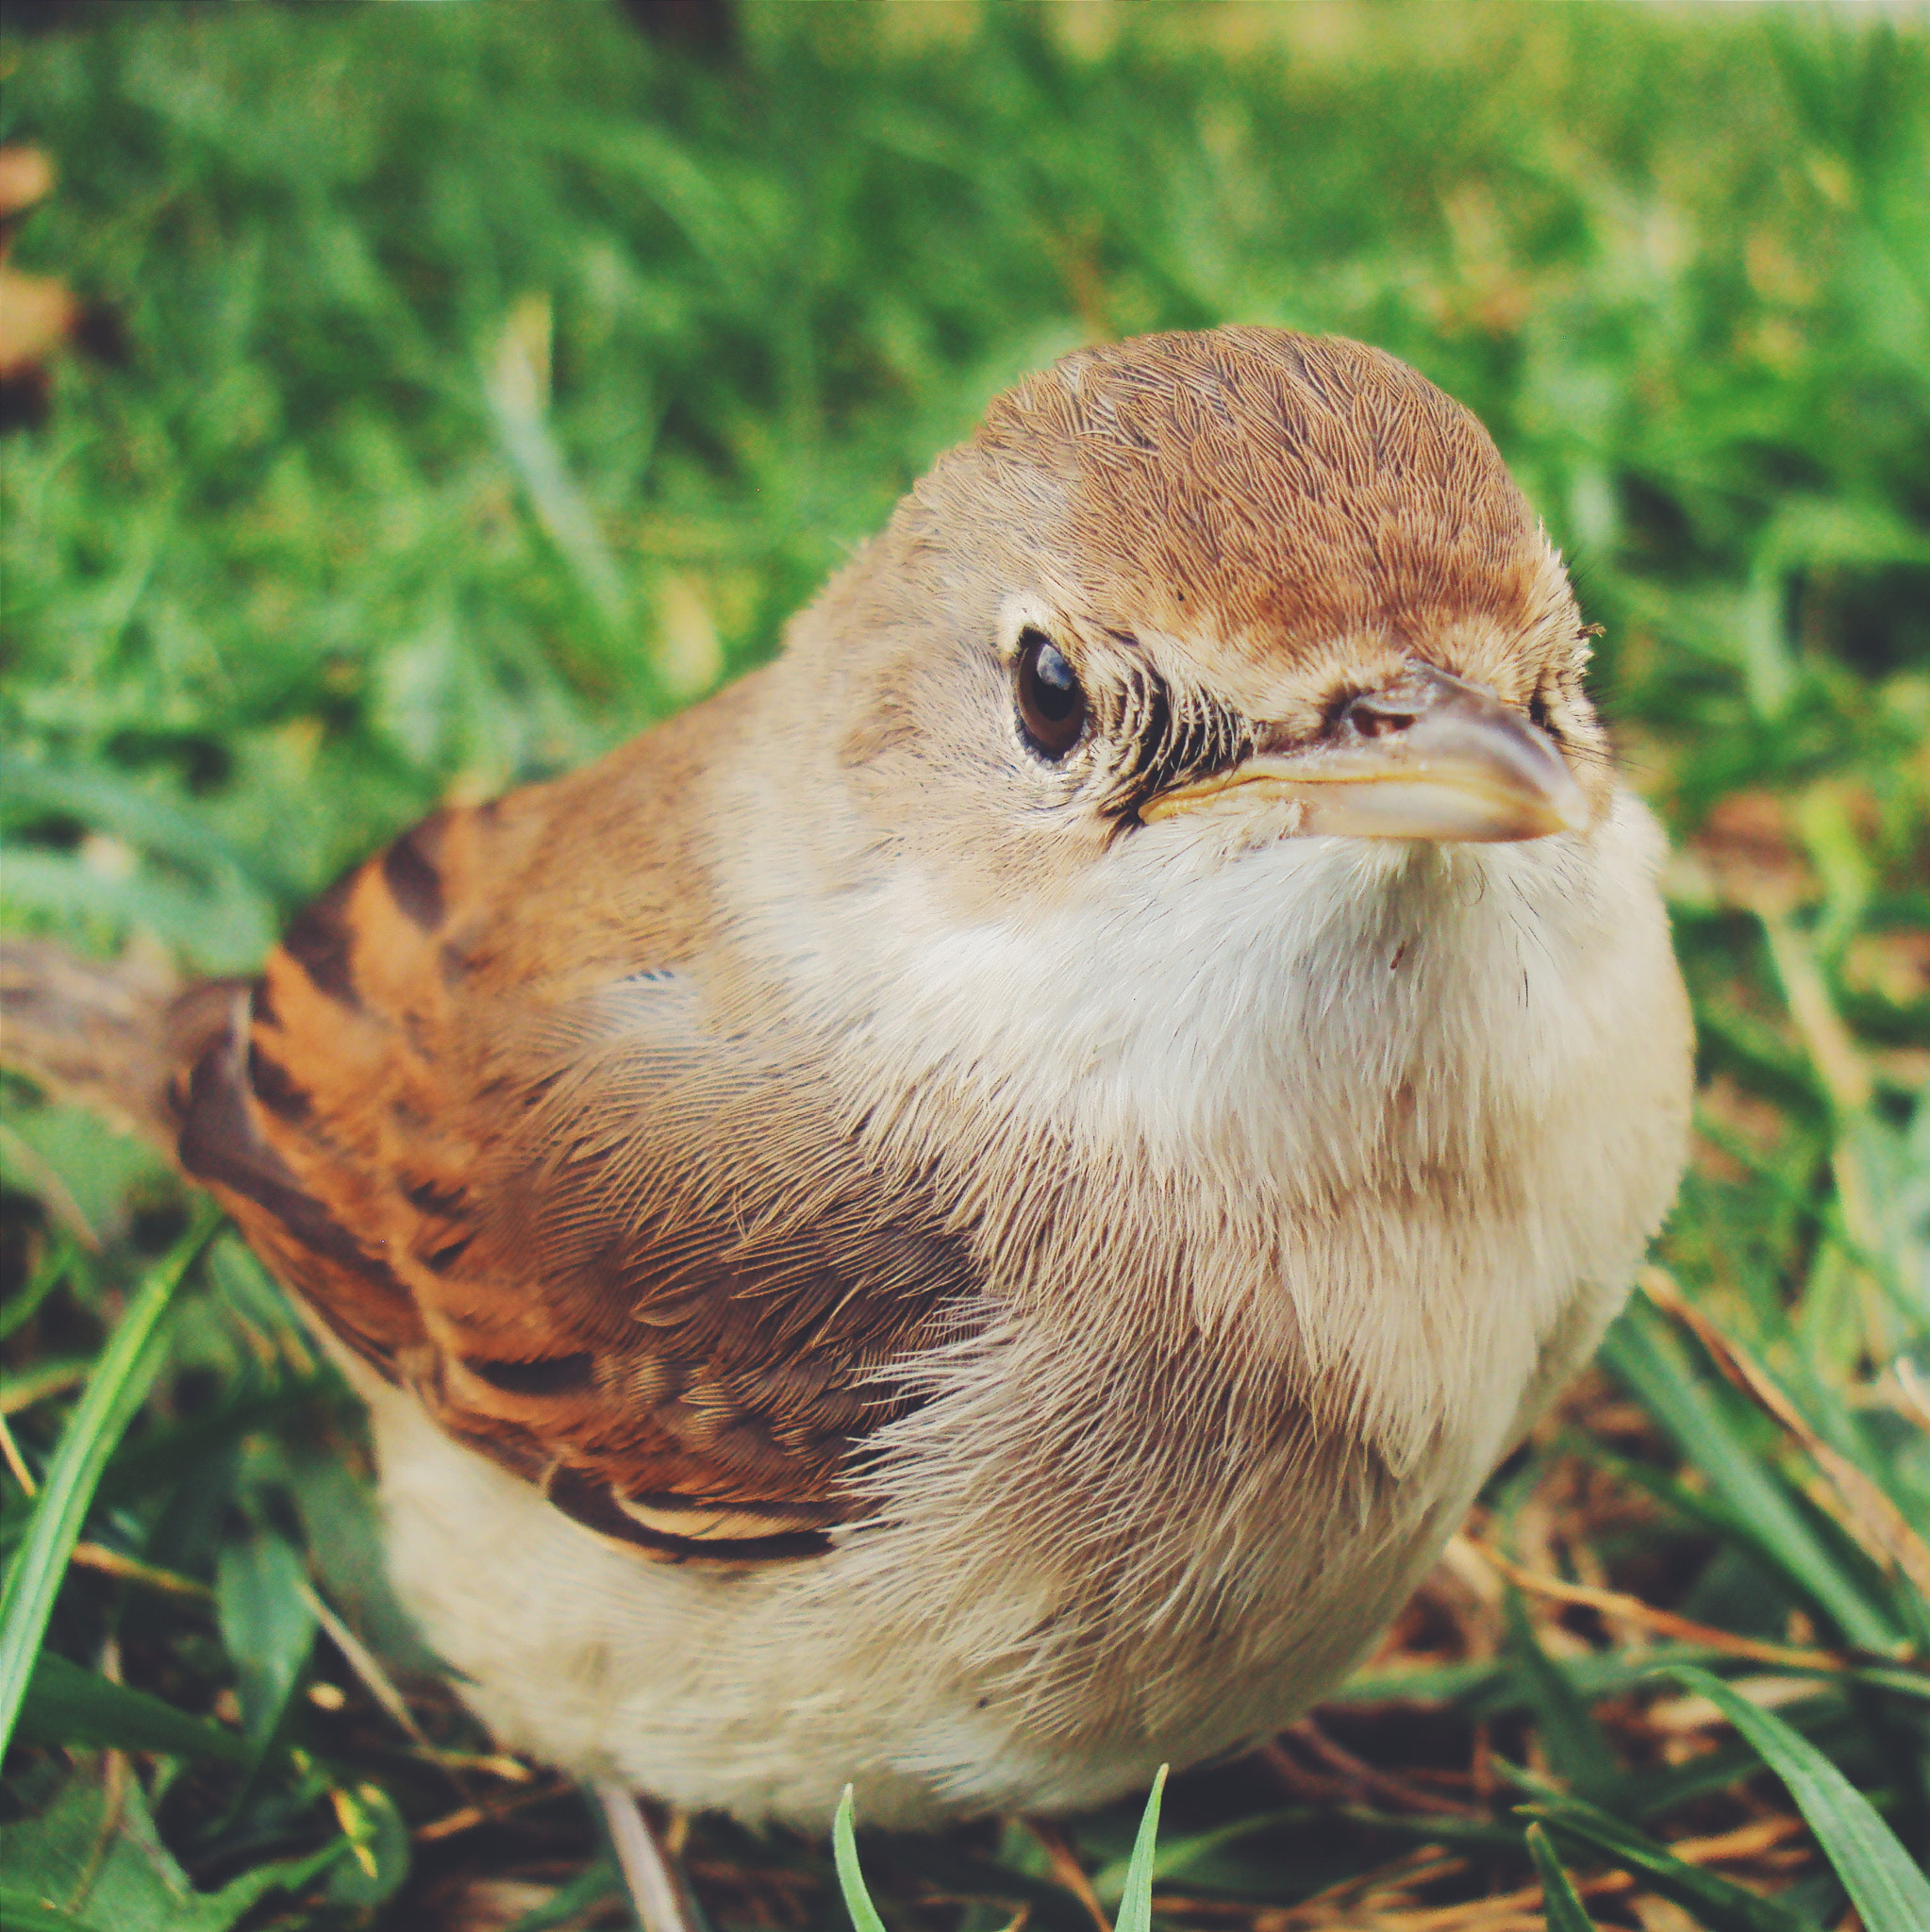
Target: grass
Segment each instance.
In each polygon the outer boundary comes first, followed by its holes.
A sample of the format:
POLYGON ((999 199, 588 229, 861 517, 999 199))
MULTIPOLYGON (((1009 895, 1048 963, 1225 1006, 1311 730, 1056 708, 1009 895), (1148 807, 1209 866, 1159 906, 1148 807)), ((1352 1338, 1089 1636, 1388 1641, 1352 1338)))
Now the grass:
MULTIPOLYGON (((1522 1932, 1576 1926, 1838 1927, 1854 1898, 1872 1932, 1930 1850, 1930 39, 1908 22, 1752 9, 743 8, 735 53, 707 59, 651 42, 612 7, 113 6, 0 38, 0 138, 46 148, 61 181, 18 233, 15 266, 66 280, 91 323, 48 375, 42 418, 0 440, 4 919, 97 950, 162 945, 192 969, 247 971, 294 906, 416 813, 577 762, 774 650, 784 619, 999 386, 1081 340, 1238 318, 1357 334, 1405 356, 1482 413, 1570 558, 1601 639, 1598 684, 1631 770, 1678 840, 1668 885, 1701 1033, 1697 1157, 1649 1276, 1593 1372, 1507 1468, 1367 1672, 1265 1757, 1174 1780, 1149 1874, 1153 1918, 1203 1932, 1522 1932)), ((0 1141, 0 1413, 10 1445, 0 1539, 10 1559, 0 1675, 32 1663, 0 1805, 0 1924, 100 1927, 581 1925, 620 1924, 591 1812, 551 1775, 496 1756, 438 1682, 379 1577, 358 1419, 270 1282, 225 1234, 159 1308, 161 1272, 192 1223, 184 1191, 131 1143, 13 1085, 0 1141), (154 1314, 166 1359, 133 1364, 129 1324, 154 1314)), ((892 1928, 1085 1927, 1126 1895, 1137 1803, 1040 1839, 1018 1824, 862 1845, 870 1888, 892 1928)), ((844 1924, 829 1846, 693 1821, 684 1858, 718 1932, 844 1924)))

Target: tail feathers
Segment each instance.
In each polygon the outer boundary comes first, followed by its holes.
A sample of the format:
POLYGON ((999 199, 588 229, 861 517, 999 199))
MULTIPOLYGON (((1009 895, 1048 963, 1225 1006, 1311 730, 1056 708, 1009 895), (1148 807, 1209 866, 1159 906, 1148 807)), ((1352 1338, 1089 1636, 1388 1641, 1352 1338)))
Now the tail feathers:
POLYGON ((0 941, 0 1063, 153 1141, 173 1158, 178 1123, 170 1093, 177 1072, 191 1066, 207 1043, 230 1022, 241 985, 232 981, 203 981, 181 988, 169 974, 142 962, 99 962, 40 941, 0 941))

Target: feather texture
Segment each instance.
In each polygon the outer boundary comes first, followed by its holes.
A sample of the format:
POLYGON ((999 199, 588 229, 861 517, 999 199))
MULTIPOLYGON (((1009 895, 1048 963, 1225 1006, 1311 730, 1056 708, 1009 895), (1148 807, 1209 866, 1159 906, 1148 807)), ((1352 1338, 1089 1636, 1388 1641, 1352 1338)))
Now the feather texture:
POLYGON ((215 1191, 342 1343, 389 1381, 408 1389, 449 1433, 532 1482, 566 1515, 656 1557, 741 1562, 812 1553, 851 1508, 842 1471, 854 1447, 910 1400, 891 1366, 942 1336, 975 1286, 972 1260, 926 1190, 871 1162, 821 1082, 765 1038, 721 1031, 678 960, 707 886, 700 871, 663 862, 659 743, 556 784, 428 820, 358 870, 306 911, 177 1089, 182 1165, 215 1191), (591 857, 630 881, 621 924, 573 917, 591 857))

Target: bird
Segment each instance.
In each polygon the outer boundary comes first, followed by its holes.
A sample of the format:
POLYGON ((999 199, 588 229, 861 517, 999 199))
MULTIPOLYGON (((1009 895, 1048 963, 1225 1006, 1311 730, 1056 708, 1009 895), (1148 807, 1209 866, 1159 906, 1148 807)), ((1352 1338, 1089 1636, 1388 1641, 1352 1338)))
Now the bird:
POLYGON ((1668 1210, 1686 1155, 1692 1029, 1657 881, 1664 835, 1618 771, 1585 683, 1591 642, 1561 558, 1475 416, 1390 354, 1353 341, 1244 325, 1084 347, 998 397, 791 625, 774 659, 587 768, 417 824, 298 915, 258 978, 169 987, 18 943, 5 971, 13 1058, 156 1133, 294 1294, 370 1409, 392 1579, 463 1696, 499 1740, 609 1790, 822 1830, 847 1785, 869 1824, 914 1829, 985 1812, 1058 1816, 1256 1744, 1302 1714, 1364 1655, 1438 1556, 1490 1474, 1594 1350, 1668 1210))

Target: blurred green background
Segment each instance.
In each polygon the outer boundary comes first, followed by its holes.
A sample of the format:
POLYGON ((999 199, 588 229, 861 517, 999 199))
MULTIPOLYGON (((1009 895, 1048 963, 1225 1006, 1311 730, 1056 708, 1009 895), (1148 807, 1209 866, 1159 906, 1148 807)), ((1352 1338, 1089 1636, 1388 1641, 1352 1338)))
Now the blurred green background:
MULTIPOLYGON (((10 224, 10 269, 72 291, 72 339, 0 381, 0 912, 10 929, 244 972, 300 902, 422 811, 577 763, 772 653, 787 618, 999 388, 1082 341, 1237 320, 1359 336, 1405 357, 1483 416, 1569 558, 1600 640, 1596 689, 1631 772, 1679 841, 1668 883, 1702 1031, 1701 1137, 1655 1286, 1581 1393, 1494 1486, 1474 1531, 1541 1577, 1638 1596, 1703 1628, 1704 1640, 1545 1592, 1512 1595, 1470 1555, 1406 1620, 1374 1676, 1270 1767, 1182 1783, 1170 1801, 1161 1911, 1175 1924, 1514 1932, 1542 1911, 1515 1806, 1538 1805, 1604 1925, 1835 1926, 1846 1881, 1708 1706, 1639 1676, 1661 1650, 1740 1673, 1846 1769, 1920 1862, 1930 1851, 1924 1530, 1930 1499, 1930 32, 1911 10, 1527 5, 690 4, 152 4, 15 6, 0 37, 0 141, 45 153, 58 185, 10 224), (1735 1346, 1772 1380, 1802 1426, 1736 1389, 1735 1346), (1666 1312, 1674 1282, 1726 1342, 1666 1312)), ((167 1365, 106 1479, 57 1609, 0 1816, 7 1881, 84 1925, 618 1924, 589 1821, 569 1790, 492 1760, 414 1655, 372 1568, 353 1415, 244 1252, 222 1240, 175 1300, 167 1365), (246 1748, 158 1737, 65 1666, 143 1688, 246 1748), (382 1707, 392 1677, 416 1707, 414 1737, 382 1707)), ((183 1194, 132 1144, 12 1082, 0 1140, 0 1412, 37 1487, 115 1312, 187 1220, 183 1194)), ((1090 1924, 1047 1851, 1017 1826, 875 1853, 894 1924, 1090 1924)), ((838 1923, 819 1848, 699 1824, 687 1857, 719 1925, 838 1923)), ((1124 1812, 1061 1845, 1117 1897, 1124 1812)), ((34 1503, 14 1476, 0 1536, 22 1548, 34 1503)))

